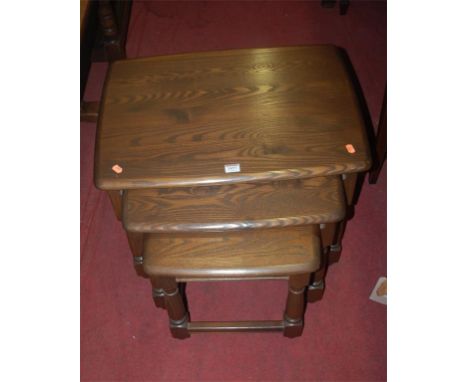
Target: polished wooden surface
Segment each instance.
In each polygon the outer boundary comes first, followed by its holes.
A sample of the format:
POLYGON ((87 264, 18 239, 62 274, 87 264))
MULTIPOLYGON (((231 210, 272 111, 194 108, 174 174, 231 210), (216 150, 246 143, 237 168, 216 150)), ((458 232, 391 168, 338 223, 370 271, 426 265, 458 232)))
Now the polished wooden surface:
POLYGON ((298 273, 310 273, 320 268, 320 242, 317 226, 299 226, 278 228, 235 231, 227 233, 151 234, 145 235, 144 252, 144 271, 151 276, 190 277, 196 278, 237 277, 287 275, 298 273))
POLYGON ((124 192, 122 221, 127 231, 140 232, 158 232, 221 231, 337 222, 344 218, 346 206, 341 179, 337 175, 328 177, 319 177, 302 180, 279 181, 266 184, 236 184, 217 186, 182 188, 169 188, 130 190, 124 192))
POLYGON ((313 46, 219 51, 117 61, 111 67, 106 83, 97 135, 95 165, 95 184, 102 189, 120 189, 191 186, 311 177, 368 170, 371 162, 364 125, 353 87, 339 49, 325 46, 313 46), (225 164, 240 164, 240 172, 225 173, 225 164), (116 163, 124 169, 118 175, 111 170, 116 163), (345 147, 350 143, 356 151, 350 154, 345 147))

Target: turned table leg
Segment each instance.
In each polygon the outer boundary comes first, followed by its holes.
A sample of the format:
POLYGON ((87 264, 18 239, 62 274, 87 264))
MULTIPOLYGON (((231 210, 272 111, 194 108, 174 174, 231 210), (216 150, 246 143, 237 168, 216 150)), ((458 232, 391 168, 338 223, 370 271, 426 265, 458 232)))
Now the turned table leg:
MULTIPOLYGON (((119 26, 117 22, 116 15, 110 1, 104 0, 100 0, 98 10, 99 20, 103 36, 104 47, 105 47, 107 58, 110 62, 119 59, 123 59, 126 57, 124 43, 124 34, 119 30, 119 26)), ((127 6, 124 3, 123 6, 127 6)))
POLYGON ((305 288, 309 282, 310 274, 302 274, 290 276, 288 283, 288 293, 286 307, 283 320, 284 324, 284 329, 283 334, 287 337, 293 338, 301 335, 303 330, 303 320, 305 305, 305 295, 304 297, 305 288))
POLYGON ((180 339, 186 338, 190 336, 188 329, 189 316, 183 301, 183 298, 179 290, 179 286, 174 278, 161 277, 157 283, 159 282, 163 290, 164 296, 164 302, 168 313, 170 324, 170 329, 173 337, 180 339))
POLYGON ((127 231, 127 237, 128 241, 133 257, 134 266, 136 271, 139 276, 146 277, 146 275, 143 269, 143 243, 144 233, 130 232, 127 231))
POLYGON ((313 273, 311 279, 312 282, 308 285, 307 294, 307 302, 311 303, 322 299, 324 293, 325 285, 325 277, 327 270, 328 264, 328 260, 329 248, 327 247, 322 250, 321 259, 321 265, 320 269, 313 273))
POLYGON ((348 221, 344 220, 337 224, 336 230, 336 234, 334 242, 330 246, 330 248, 328 254, 328 260, 329 264, 332 263, 338 262, 340 258, 341 254, 342 246, 341 242, 344 235, 345 229, 347 222, 348 221))
POLYGON ((333 245, 336 236, 339 223, 329 223, 325 224, 320 224, 320 232, 322 252, 321 255, 321 268, 315 272, 312 276, 312 283, 308 286, 307 295, 307 302, 314 302, 319 300, 323 297, 324 289, 325 285, 324 280, 327 269, 328 263, 328 255, 330 250, 330 246, 333 245))
POLYGON ((160 279, 156 277, 152 277, 151 279, 153 300, 156 306, 160 308, 165 309, 164 296, 164 292, 162 284, 160 279))

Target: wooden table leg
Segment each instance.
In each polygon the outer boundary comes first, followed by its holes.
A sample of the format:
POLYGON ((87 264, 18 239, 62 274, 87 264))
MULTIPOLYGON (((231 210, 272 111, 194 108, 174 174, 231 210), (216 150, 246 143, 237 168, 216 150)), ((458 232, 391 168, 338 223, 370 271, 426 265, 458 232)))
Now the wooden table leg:
POLYGON ((386 159, 387 153, 387 119, 386 96, 386 91, 383 101, 377 134, 376 139, 376 156, 373 167, 369 174, 369 178, 368 179, 370 184, 375 184, 377 181, 382 167, 386 159))
POLYGON ((358 173, 351 173, 347 174, 343 174, 342 176, 344 189, 347 203, 348 206, 351 206, 355 204, 356 193, 356 189, 358 177, 358 173))
POLYGON ((346 14, 349 7, 350 1, 348 0, 339 0, 339 13, 340 15, 344 15, 346 14))
POLYGON ((340 223, 329 223, 325 224, 321 224, 320 227, 320 233, 321 237, 322 247, 325 251, 325 249, 333 244, 335 240, 335 237, 337 232, 338 224, 340 223))
POLYGON ((156 277, 152 277, 151 279, 152 287, 152 293, 154 302, 156 306, 160 308, 165 309, 164 296, 164 292, 160 279, 156 277))
POLYGON ((120 190, 110 190, 106 191, 111 201, 114 211, 115 215, 120 222, 122 218, 122 194, 120 190))
POLYGON ((348 221, 344 220, 337 225, 336 237, 334 242, 330 247, 330 249, 328 255, 328 262, 329 264, 333 263, 338 262, 341 256, 342 246, 342 239, 344 235, 345 229, 347 222, 348 221))
POLYGON ((308 286, 307 295, 307 301, 310 303, 320 300, 323 296, 325 285, 325 275, 327 271, 328 263, 328 255, 330 250, 330 246, 334 243, 339 223, 329 223, 325 224, 320 224, 320 231, 322 247, 322 251, 321 268, 312 275, 312 283, 308 286))
POLYGON ((175 279, 176 278, 170 278, 162 277, 155 283, 159 283, 163 289, 165 305, 168 313, 170 324, 170 329, 173 337, 180 339, 191 337, 188 328, 189 317, 181 295, 179 291, 179 287, 175 279))
POLYGON ((144 234, 142 233, 130 232, 126 231, 128 241, 133 257, 134 266, 136 271, 138 275, 143 277, 147 277, 143 269, 143 244, 144 234))
POLYGON ((324 249, 323 248, 322 253, 321 268, 312 274, 311 281, 312 281, 308 286, 307 293, 306 298, 307 296, 307 302, 312 303, 321 300, 323 296, 325 287, 325 276, 327 271, 328 265, 328 259, 329 249, 328 247, 324 249))
POLYGON ((304 297, 305 288, 309 282, 310 274, 302 274, 290 276, 288 284, 288 294, 286 306, 286 310, 284 314, 284 330, 283 332, 284 336, 291 338, 296 337, 301 335, 303 330, 303 320, 305 305, 305 295, 304 297))
POLYGON ((98 9, 99 19, 103 35, 104 44, 107 56, 109 61, 113 61, 117 59, 125 58, 125 54, 121 51, 121 47, 119 43, 119 32, 114 11, 111 6, 111 2, 106 0, 100 0, 98 9))

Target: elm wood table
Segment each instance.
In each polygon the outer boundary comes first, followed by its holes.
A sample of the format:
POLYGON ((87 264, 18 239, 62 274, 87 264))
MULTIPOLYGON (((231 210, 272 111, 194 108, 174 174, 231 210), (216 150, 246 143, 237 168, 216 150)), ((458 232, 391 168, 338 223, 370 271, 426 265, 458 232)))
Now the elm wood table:
MULTIPOLYGON (((224 233, 190 233, 150 234, 145 237, 144 252, 144 264, 145 272, 157 281, 162 287, 165 306, 168 312, 172 335, 180 339, 188 337, 191 332, 222 331, 282 331, 286 337, 296 337, 302 334, 305 303, 304 290, 310 279, 310 274, 320 267, 320 240, 317 226, 300 226, 264 229, 258 229, 230 232, 228 236, 224 233), (289 284, 286 307, 283 320, 279 321, 241 321, 233 322, 191 321, 184 300, 183 293, 178 283, 196 281, 253 280, 277 278, 287 279, 289 284)), ((255 295, 249 297, 249 304, 255 304, 255 295)))
MULTIPOLYGON (((122 196, 136 190, 155 189, 166 190, 179 189, 251 184, 260 184, 341 175, 348 204, 352 204, 357 173, 365 171, 370 167, 370 155, 363 121, 353 86, 339 49, 331 46, 271 48, 198 53, 115 62, 111 67, 106 82, 98 125, 95 164, 95 184, 108 192, 118 219, 122 214, 122 196)), ((339 223, 339 229, 327 237, 334 237, 332 249, 339 247, 344 225, 339 223)), ((142 242, 129 231, 129 239, 134 255, 142 242)), ((267 224, 275 216, 269 216, 262 224, 267 224)), ((166 227, 179 222, 167 220, 166 227)), ((200 226, 206 226, 210 221, 199 221, 200 226)))
POLYGON ((352 204, 357 173, 369 170, 371 160, 364 123, 356 94, 340 49, 333 46, 292 47, 219 51, 117 61, 112 64, 108 73, 101 106, 96 143, 95 170, 95 185, 108 192, 118 219, 121 215, 121 192, 126 189, 217 185, 226 183, 259 182, 340 174, 344 175, 348 202, 352 204))
MULTIPOLYGON (((322 298, 324 287, 324 276, 327 264, 326 258, 330 247, 334 242, 337 224, 345 218, 346 204, 342 182, 339 176, 331 176, 273 182, 261 184, 240 183, 215 186, 167 188, 128 190, 123 194, 123 223, 128 235, 137 273, 144 276, 142 267, 144 234, 167 233, 223 232, 227 235, 233 231, 249 230, 304 225, 319 225, 324 258, 319 271, 315 272, 307 293, 308 301, 312 302, 322 298)), ((157 306, 164 307, 161 288, 153 277, 153 292, 157 306)))
POLYGON ((362 172, 369 169, 371 162, 364 124, 353 87, 339 50, 332 46, 296 47, 255 49, 210 52, 117 61, 111 65, 104 90, 96 142, 95 183, 100 189, 117 192, 124 189, 193 186, 246 182, 254 182, 362 172), (119 174, 112 170, 116 164, 123 170, 119 174), (347 149, 347 145, 353 145, 351 154, 347 149), (224 167, 231 163, 239 166, 224 167))
POLYGON ((138 233, 202 232, 222 232, 248 229, 282 227, 296 225, 337 223, 345 218, 346 204, 342 182, 339 176, 331 176, 253 184, 249 183, 231 184, 216 186, 144 189, 125 191, 123 197, 123 226, 128 231, 138 233))

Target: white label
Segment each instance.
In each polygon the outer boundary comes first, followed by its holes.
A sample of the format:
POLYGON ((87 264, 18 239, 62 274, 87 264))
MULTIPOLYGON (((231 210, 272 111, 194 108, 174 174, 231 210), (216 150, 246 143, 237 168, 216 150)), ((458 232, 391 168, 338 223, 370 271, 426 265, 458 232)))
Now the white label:
POLYGON ((240 172, 240 164, 238 163, 234 164, 226 164, 224 165, 224 169, 225 173, 229 173, 240 172))
POLYGON ((379 287, 387 280, 386 277, 380 277, 371 294, 369 298, 374 301, 383 304, 387 305, 387 292, 385 287, 385 294, 379 293, 379 287))

